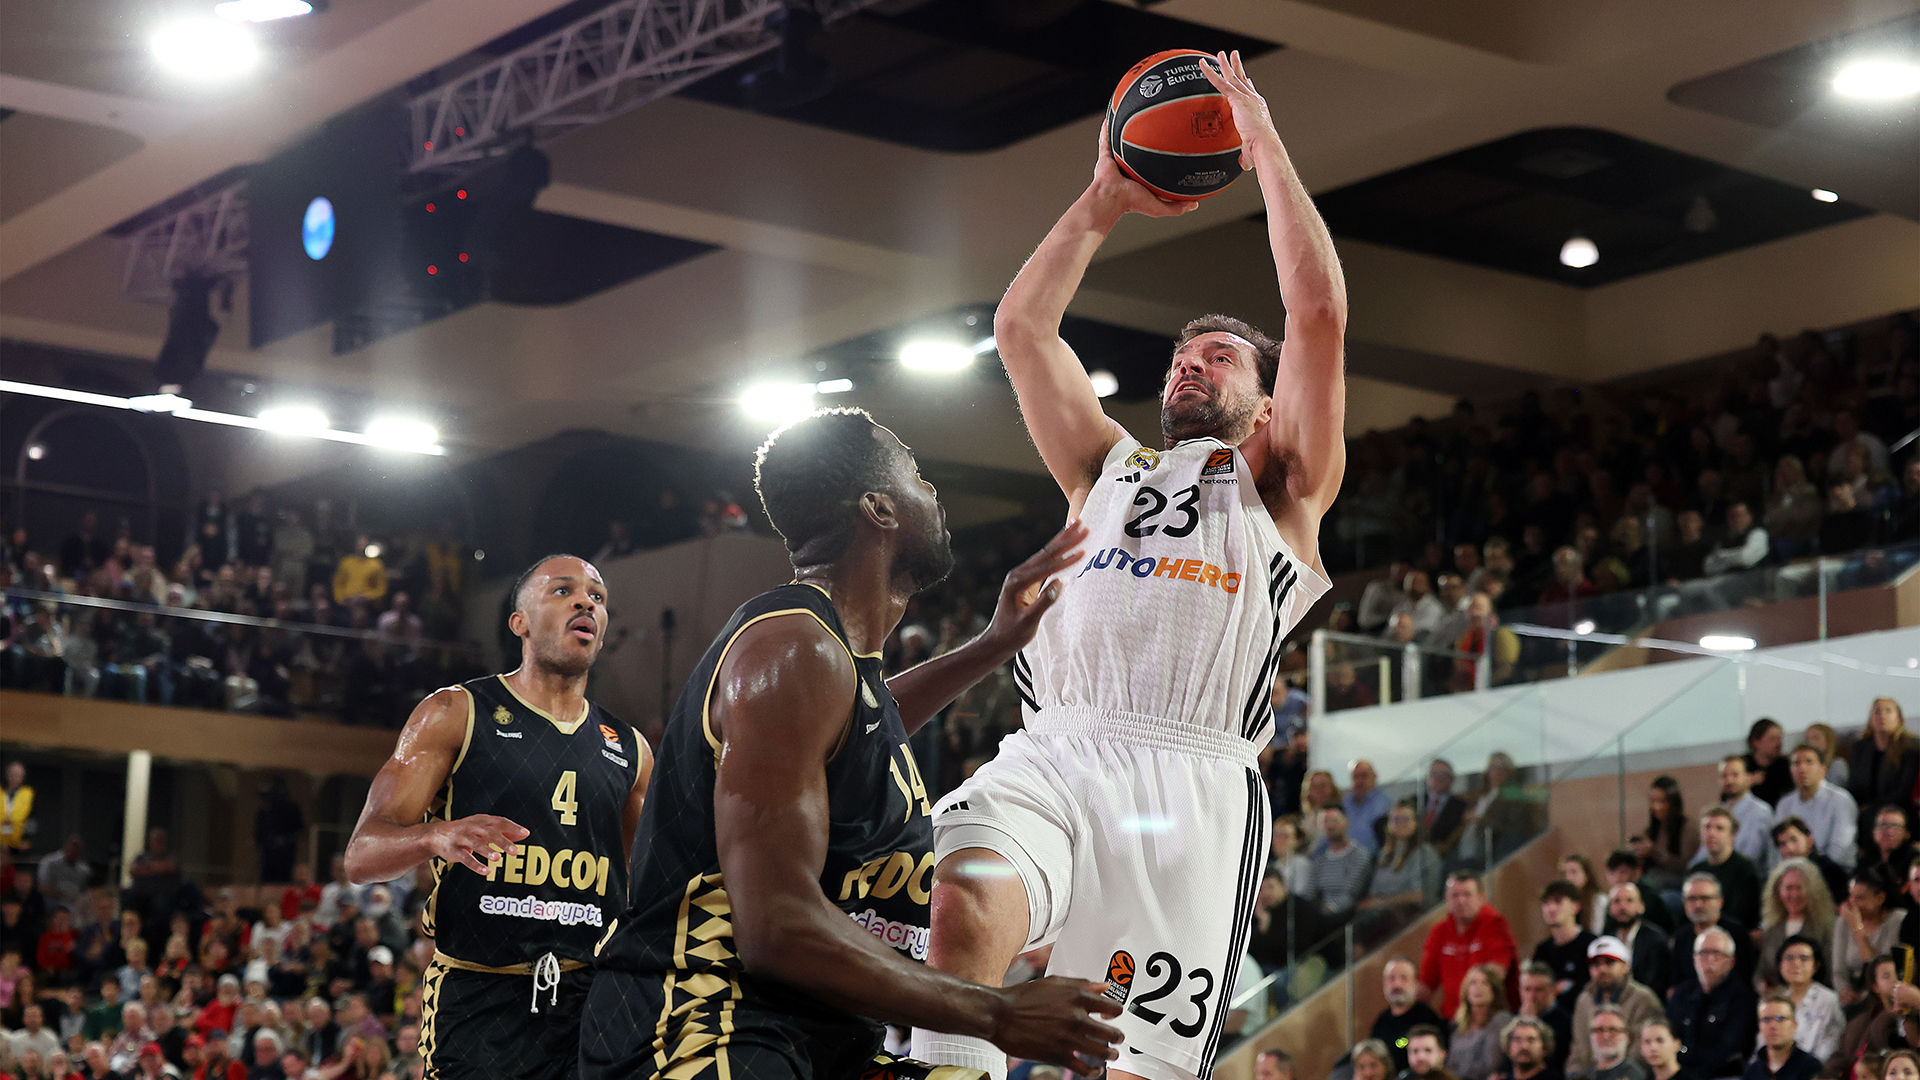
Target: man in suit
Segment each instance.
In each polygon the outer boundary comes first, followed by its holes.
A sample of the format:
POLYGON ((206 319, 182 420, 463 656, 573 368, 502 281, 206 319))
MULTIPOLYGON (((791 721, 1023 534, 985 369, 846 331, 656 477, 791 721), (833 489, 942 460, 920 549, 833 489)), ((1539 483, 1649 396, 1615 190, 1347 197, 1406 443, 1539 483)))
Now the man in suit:
MULTIPOLYGON (((1639 884, 1644 868, 1641 858, 1631 850, 1622 848, 1610 853, 1606 863, 1606 870, 1610 888, 1629 883, 1640 894, 1643 918, 1669 936, 1675 931, 1676 923, 1673 914, 1657 894, 1639 884)), ((1610 923, 1604 929, 1608 932, 1614 932, 1610 923)))
POLYGON ((1698 935, 1692 955, 1695 979, 1677 987, 1666 1012, 1683 1047, 1679 1060, 1682 1067, 1707 1080, 1740 1075, 1754 1049, 1757 1031, 1757 998, 1748 978, 1735 974, 1735 938, 1719 927, 1708 927, 1698 935))
POLYGON ((1609 895, 1608 916, 1612 936, 1628 948, 1631 977, 1663 1000, 1672 982, 1671 939, 1659 928, 1646 921, 1643 895, 1635 883, 1614 886, 1609 895))
POLYGON ((1442 858, 1451 854, 1459 840, 1466 807, 1464 800, 1453 793, 1455 774, 1452 765, 1445 759, 1435 759, 1429 767, 1422 814, 1422 823, 1429 843, 1442 858))

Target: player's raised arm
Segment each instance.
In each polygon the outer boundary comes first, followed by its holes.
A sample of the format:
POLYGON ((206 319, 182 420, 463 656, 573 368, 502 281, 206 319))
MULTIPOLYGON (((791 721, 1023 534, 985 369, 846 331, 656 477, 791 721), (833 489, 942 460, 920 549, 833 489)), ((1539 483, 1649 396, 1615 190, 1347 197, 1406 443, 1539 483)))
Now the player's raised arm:
POLYGON ((1332 502, 1343 480, 1346 458, 1344 438, 1345 394, 1344 345, 1348 308, 1344 277, 1329 233, 1281 143, 1266 103, 1250 81, 1237 51, 1200 64, 1209 81, 1230 101, 1235 125, 1244 140, 1242 165, 1256 172, 1267 210, 1269 239, 1286 313, 1285 333, 1277 385, 1285 390, 1275 395, 1267 436, 1279 459, 1289 463, 1288 494, 1322 514, 1332 502))
POLYGON ((1092 1017, 1118 1012, 1090 983, 1053 979, 1009 990, 985 988, 905 960, 834 907, 818 884, 828 851, 829 813, 826 761, 845 736, 856 695, 856 674, 841 643, 812 619, 776 617, 742 631, 718 674, 710 714, 722 745, 713 796, 719 862, 733 905, 733 935, 746 970, 796 986, 835 1007, 869 1018, 989 1038, 1011 1054, 1069 1066, 1075 1053, 1109 1061, 1118 1032, 1092 1017))
POLYGON ((529 831, 504 817, 477 814, 452 821, 423 821, 430 805, 458 761, 469 732, 469 692, 456 686, 435 691, 414 708, 396 743, 395 750, 375 778, 345 853, 348 876, 355 883, 389 881, 436 856, 484 875, 490 860, 513 850, 529 831))
POLYGON ((1061 321, 1096 252, 1116 222, 1129 211, 1157 217, 1176 216, 1194 209, 1196 203, 1161 199, 1120 172, 1111 157, 1103 124, 1093 181, 1050 231, 1014 279, 995 313, 996 345, 1017 394, 1023 418, 1048 469, 1076 511, 1096 478, 1104 455, 1125 433, 1104 413, 1081 361, 1060 336, 1061 321))

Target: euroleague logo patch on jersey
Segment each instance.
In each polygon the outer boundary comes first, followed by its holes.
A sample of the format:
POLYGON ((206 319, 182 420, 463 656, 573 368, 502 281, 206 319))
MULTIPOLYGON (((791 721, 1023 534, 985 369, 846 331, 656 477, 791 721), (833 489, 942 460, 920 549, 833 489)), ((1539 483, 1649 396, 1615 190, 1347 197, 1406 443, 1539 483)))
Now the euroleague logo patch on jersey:
POLYGON ((1203 480, 1209 477, 1230 476, 1235 472, 1233 449, 1223 448, 1210 453, 1203 466, 1200 475, 1203 480))
POLYGON ((623 768, 629 767, 629 762, 625 757, 621 756, 624 752, 617 730, 607 724, 600 724, 599 729, 605 745, 600 751, 602 756, 623 768))
POLYGON ((1118 1004, 1124 1005, 1129 997, 1131 984, 1135 973, 1135 962, 1131 954, 1124 950, 1116 950, 1110 958, 1105 990, 1102 995, 1118 1004))
POLYGON ((1160 460, 1160 453, 1149 448, 1141 447, 1133 452, 1128 458, 1126 463, 1129 467, 1149 471, 1155 470, 1160 460))

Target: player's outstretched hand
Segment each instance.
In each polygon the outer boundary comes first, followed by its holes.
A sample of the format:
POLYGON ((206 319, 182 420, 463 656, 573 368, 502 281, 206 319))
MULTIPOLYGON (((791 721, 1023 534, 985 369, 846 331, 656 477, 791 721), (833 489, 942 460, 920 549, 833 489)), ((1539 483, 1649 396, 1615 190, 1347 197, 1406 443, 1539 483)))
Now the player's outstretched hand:
POLYGON ((1152 217, 1172 217, 1190 212, 1198 207, 1198 201, 1163 198, 1122 171, 1113 156, 1109 143, 1108 121, 1103 121, 1098 144, 1098 153, 1091 191, 1095 196, 1119 213, 1137 213, 1152 217))
POLYGON ((1087 1075, 1118 1056, 1116 1045, 1123 1035, 1118 1029, 1096 1018, 1118 1016, 1121 1006, 1103 995, 1104 983, 1054 977, 1047 977, 1001 990, 1004 1007, 990 1041, 1010 1055, 1068 1068, 1087 1075))
POLYGON ((494 859, 517 850, 517 842, 529 836, 529 830, 506 818, 493 815, 478 814, 442 823, 431 832, 431 845, 434 855, 451 863, 460 864, 483 876, 489 872, 489 863, 494 859))
POLYGON ((1226 97, 1231 109, 1236 130, 1240 133, 1243 145, 1240 162, 1243 169, 1252 170, 1255 166, 1253 149, 1262 142, 1277 142, 1278 138, 1267 103, 1255 88, 1247 74, 1239 52, 1235 50, 1231 54, 1223 52, 1217 54, 1212 63, 1204 59, 1199 62, 1199 67, 1212 86, 1226 97))
POLYGON ((1085 555, 1081 546, 1090 532, 1079 519, 1072 520, 1038 552, 1011 571, 1003 583, 991 622, 984 635, 1009 654, 1030 642, 1036 634, 1040 618, 1057 600, 1065 584, 1060 581, 1048 581, 1054 575, 1075 565, 1085 555))

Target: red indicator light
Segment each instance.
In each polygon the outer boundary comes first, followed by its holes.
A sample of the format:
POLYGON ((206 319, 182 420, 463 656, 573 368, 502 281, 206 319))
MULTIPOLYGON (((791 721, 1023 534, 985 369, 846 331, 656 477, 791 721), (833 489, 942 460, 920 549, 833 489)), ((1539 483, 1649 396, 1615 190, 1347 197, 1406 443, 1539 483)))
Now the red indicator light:
POLYGON ((430 265, 427 268, 427 272, 430 277, 438 274, 437 265, 430 265))
POLYGON ((425 205, 425 211, 430 214, 436 212, 437 207, 435 203, 430 202, 425 205))
POLYGON ((469 254, 465 252, 460 252, 457 259, 463 264, 469 262, 469 254))
POLYGON ((424 142, 423 147, 426 151, 433 151, 435 144, 431 139, 424 142))
POLYGON ((466 134, 466 130, 464 126, 457 126, 454 132, 457 137, 464 137, 466 134))
POLYGON ((466 189, 458 189, 456 193, 457 199, 464 200, 468 197, 468 193, 466 189))

